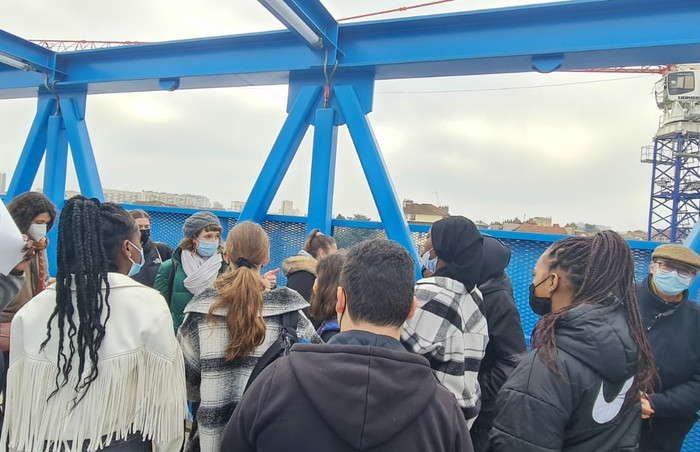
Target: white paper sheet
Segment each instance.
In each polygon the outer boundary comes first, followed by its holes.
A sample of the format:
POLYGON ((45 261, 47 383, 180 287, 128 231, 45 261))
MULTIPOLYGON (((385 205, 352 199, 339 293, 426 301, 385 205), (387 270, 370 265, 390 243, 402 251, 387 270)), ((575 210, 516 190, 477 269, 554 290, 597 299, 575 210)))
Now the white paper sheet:
POLYGON ((22 261, 24 254, 22 251, 25 245, 22 235, 13 220, 3 202, 0 199, 0 274, 7 275, 16 265, 22 261))

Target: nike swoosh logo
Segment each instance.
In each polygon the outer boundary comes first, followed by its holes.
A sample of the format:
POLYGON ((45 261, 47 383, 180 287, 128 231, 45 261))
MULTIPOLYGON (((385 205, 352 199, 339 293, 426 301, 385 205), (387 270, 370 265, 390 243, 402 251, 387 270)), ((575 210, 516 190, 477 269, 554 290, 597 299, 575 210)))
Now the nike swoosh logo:
POLYGON ((617 416, 622 408, 626 395, 633 383, 635 377, 630 377, 625 383, 621 389, 620 393, 610 402, 606 402, 604 395, 604 384, 602 381, 599 392, 594 404, 592 414, 593 420, 599 424, 603 424, 609 422, 617 416))

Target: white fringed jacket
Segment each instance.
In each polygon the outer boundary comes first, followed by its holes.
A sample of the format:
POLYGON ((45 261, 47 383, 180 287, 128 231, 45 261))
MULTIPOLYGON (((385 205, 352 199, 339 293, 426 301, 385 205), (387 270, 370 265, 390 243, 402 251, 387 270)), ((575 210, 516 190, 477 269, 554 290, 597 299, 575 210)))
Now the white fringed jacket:
MULTIPOLYGON (((39 451, 52 444, 68 446, 69 441, 74 450, 79 450, 85 441, 89 441, 88 451, 94 451, 134 432, 140 432, 144 438, 152 439, 155 451, 178 451, 183 443, 186 396, 183 357, 172 328, 172 318, 165 300, 158 292, 141 284, 122 274, 109 273, 110 292, 108 301, 111 308, 105 336, 99 349, 98 376, 91 384, 85 398, 71 411, 78 366, 77 353, 73 362, 73 375, 54 397, 48 398, 56 386, 57 370, 58 328, 56 318, 51 323, 51 339, 42 353, 39 347, 47 336, 47 322, 55 307, 56 290, 54 286, 49 287, 26 304, 13 319, 9 369, 7 383, 5 419, 0 440, 0 448, 30 452, 39 451)), ((69 353, 67 337, 64 346, 64 355, 69 353)), ((103 320, 107 314, 106 306, 102 313, 103 320)), ((76 310, 73 322, 78 323, 76 310)))

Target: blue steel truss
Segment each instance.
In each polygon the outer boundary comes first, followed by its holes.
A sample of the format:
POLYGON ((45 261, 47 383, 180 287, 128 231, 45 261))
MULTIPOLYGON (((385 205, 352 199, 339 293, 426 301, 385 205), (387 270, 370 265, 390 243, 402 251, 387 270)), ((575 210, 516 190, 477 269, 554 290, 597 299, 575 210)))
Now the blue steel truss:
POLYGON ((666 137, 656 137, 654 143, 651 195, 648 228, 648 240, 664 240, 672 242, 680 242, 686 239, 697 222, 700 215, 700 152, 699 135, 691 133, 679 133, 674 136, 666 137))
MULTIPOLYGON (((386 233, 415 254, 407 224, 367 116, 371 112, 374 80, 569 69, 696 62, 700 49, 700 1, 689 0, 586 0, 339 25, 318 0, 283 0, 322 40, 323 48, 312 47, 289 30, 82 51, 55 53, 0 30, 0 53, 32 66, 27 72, 0 63, 0 98, 37 97, 37 112, 8 191, 8 200, 30 188, 45 153, 47 160, 44 189, 59 208, 63 202, 68 148, 72 155, 82 193, 102 199, 102 189, 85 119, 86 98, 90 94, 278 84, 289 84, 288 116, 249 195, 241 219, 262 220, 309 126, 314 125, 313 154, 307 227, 329 231, 335 169, 337 127, 347 124, 386 233), (329 71, 337 62, 337 72, 329 71)), ((683 224, 694 219, 684 217, 683 224)))

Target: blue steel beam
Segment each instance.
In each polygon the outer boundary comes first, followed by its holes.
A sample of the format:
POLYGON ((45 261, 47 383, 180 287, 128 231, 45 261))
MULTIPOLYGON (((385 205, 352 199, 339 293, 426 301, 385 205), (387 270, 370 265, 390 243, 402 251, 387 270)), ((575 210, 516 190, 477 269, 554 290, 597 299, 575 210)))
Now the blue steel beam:
POLYGON ((307 236, 314 228, 318 228, 325 234, 331 234, 332 206, 334 191, 334 185, 337 145, 337 127, 335 123, 335 109, 317 109, 315 113, 314 128, 314 138, 307 222, 307 236))
MULTIPOLYGON (((53 72, 55 52, 33 43, 18 37, 0 29, 0 52, 4 54, 21 60, 31 65, 33 69, 46 73, 53 72)), ((4 69, 7 66, 0 64, 0 68, 4 69)), ((12 69, 14 72, 18 69, 12 69)))
POLYGON ((321 91, 320 86, 308 86, 301 89, 275 142, 269 154, 241 213, 238 221, 252 221, 260 223, 265 216, 277 191, 309 126, 308 117, 321 91))
POLYGON ((37 110, 26 141, 22 151, 8 188, 5 200, 8 203, 17 196, 30 190, 44 156, 47 144, 47 127, 49 116, 56 111, 56 102, 54 97, 47 94, 42 94, 38 99, 37 110))
MULTIPOLYGON (((410 78, 532 71, 534 64, 543 68, 543 62, 561 62, 560 69, 695 62, 700 51, 700 2, 693 0, 666 0, 661 4, 656 0, 583 0, 576 1, 392 20, 339 25, 338 44, 344 53, 338 73, 360 70, 373 71, 378 79, 410 78)), ((89 93, 161 90, 159 80, 179 78, 179 89, 225 86, 261 85, 286 83, 290 73, 318 70, 323 64, 323 53, 311 51, 289 31, 281 31, 64 53, 56 54, 56 68, 69 75, 60 85, 87 87, 89 93)), ((24 84, 18 83, 15 71, 1 71, 0 76, 0 97, 25 97, 36 84, 36 78, 27 76, 24 84)))
POLYGON ((98 170, 84 117, 85 113, 86 92, 78 93, 63 94, 60 100, 61 111, 63 116, 67 135, 71 146, 71 151, 81 192, 86 197, 104 200, 104 196, 98 170))
MULTIPOLYGON (((68 154, 68 144, 65 127, 63 119, 59 112, 48 119, 47 138, 44 184, 43 191, 45 196, 55 205, 59 212, 59 218, 64 203, 68 154)), ((53 264, 56 260, 57 232, 59 227, 54 227, 48 233, 50 244, 47 250, 47 254, 48 262, 53 264)), ((49 269, 55 273, 55 267, 49 269)))
POLYGON ((361 104, 353 86, 347 85, 333 86, 333 92, 336 97, 341 111, 345 118, 362 167, 388 238, 396 241, 405 247, 413 256, 416 262, 416 272, 420 279, 420 270, 419 257, 413 244, 407 222, 403 214, 400 204, 369 122, 363 112, 361 104))

